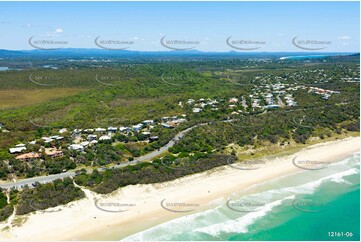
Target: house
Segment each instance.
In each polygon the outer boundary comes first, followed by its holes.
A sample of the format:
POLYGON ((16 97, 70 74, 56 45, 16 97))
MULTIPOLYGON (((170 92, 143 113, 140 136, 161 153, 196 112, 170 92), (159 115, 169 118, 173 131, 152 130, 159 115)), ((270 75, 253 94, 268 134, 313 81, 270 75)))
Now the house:
POLYGON ((84 141, 79 144, 82 145, 84 147, 88 146, 90 142, 88 141, 84 141))
POLYGON ((63 128, 59 130, 59 133, 62 134, 68 131, 67 128, 63 128))
POLYGON ((51 136, 50 139, 53 139, 60 140, 64 139, 64 137, 55 135, 56 136, 51 136))
POLYGON ((74 129, 73 132, 73 134, 78 134, 83 131, 80 129, 74 129))
POLYGON ((127 132, 131 131, 131 128, 127 127, 121 127, 120 126, 119 131, 124 133, 127 132))
POLYGON ((84 147, 82 145, 78 144, 71 144, 69 147, 70 150, 83 151, 84 149, 84 147))
POLYGON ((170 124, 166 123, 161 123, 161 126, 164 128, 173 128, 170 124))
POLYGON ((149 136, 151 133, 147 131, 140 133, 145 136, 149 136))
POLYGON ((149 138, 149 142, 153 142, 158 140, 159 139, 158 136, 152 136, 149 138))
POLYGON ((96 140, 92 140, 92 142, 91 140, 89 144, 91 145, 96 144, 99 142, 96 140))
POLYGON ((97 140, 97 135, 93 135, 91 134, 87 136, 87 140, 90 141, 97 140))
POLYGON ((108 132, 112 133, 116 133, 117 131, 117 127, 108 127, 108 132))
POLYGON ((44 139, 43 137, 44 143, 51 143, 51 142, 55 140, 50 138, 46 138, 44 139))
POLYGON ((279 108, 279 105, 275 105, 273 104, 271 105, 263 106, 262 109, 275 109, 279 108))
POLYGON ((154 123, 154 121, 152 120, 144 120, 143 123, 145 125, 153 125, 154 123))
POLYGON ((202 109, 200 108, 193 108, 192 111, 194 113, 198 113, 202 111, 202 109))
POLYGON ((95 132, 102 132, 100 133, 105 132, 106 132, 106 129, 104 128, 97 128, 96 127, 95 132))
POLYGON ((9 151, 11 154, 18 153, 20 153, 24 150, 26 150, 26 147, 17 147, 15 148, 10 148, 9 151))
POLYGON ((94 129, 85 129, 84 128, 83 133, 90 134, 94 132, 94 129))
POLYGON ((168 121, 169 119, 169 117, 162 117, 161 120, 164 121, 168 121))
POLYGON ((229 101, 229 103, 237 103, 238 101, 238 99, 236 98, 230 98, 229 101))
POLYGON ((55 148, 45 148, 45 154, 48 156, 52 158, 61 157, 63 156, 63 152, 62 151, 55 148))
POLYGON ((41 157, 38 153, 32 152, 24 154, 23 154, 15 157, 15 159, 24 161, 28 161, 32 159, 36 159, 41 157))
POLYGON ((99 140, 102 141, 107 140, 111 140, 111 137, 107 135, 104 135, 100 137, 99 140))
POLYGON ((144 124, 136 124, 138 125, 133 125, 132 127, 133 131, 138 131, 142 129, 143 125, 144 124))

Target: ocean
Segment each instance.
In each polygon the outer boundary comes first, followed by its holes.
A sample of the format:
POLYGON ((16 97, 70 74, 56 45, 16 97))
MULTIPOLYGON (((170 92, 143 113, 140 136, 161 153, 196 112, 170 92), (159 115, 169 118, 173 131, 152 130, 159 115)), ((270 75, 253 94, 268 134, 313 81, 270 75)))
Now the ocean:
POLYGON ((354 154, 348 158, 330 165, 326 169, 314 170, 303 170, 297 173, 259 184, 241 192, 232 194, 229 198, 214 201, 213 208, 172 220, 122 239, 126 241, 143 240, 159 241, 172 240, 182 241, 187 240, 225 240, 229 241, 250 240, 262 241, 291 240, 315 240, 319 241, 328 240, 360 240, 360 154, 354 154))
POLYGON ((281 57, 280 60, 295 60, 310 59, 315 59, 322 58, 330 56, 331 55, 307 55, 303 56, 299 55, 301 56, 293 56, 281 57))

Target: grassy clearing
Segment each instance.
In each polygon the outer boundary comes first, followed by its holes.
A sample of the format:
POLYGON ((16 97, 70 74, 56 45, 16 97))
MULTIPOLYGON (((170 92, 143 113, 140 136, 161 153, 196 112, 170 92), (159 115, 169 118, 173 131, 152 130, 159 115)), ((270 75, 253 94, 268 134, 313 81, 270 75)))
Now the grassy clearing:
POLYGON ((36 104, 62 97, 66 96, 70 96, 86 90, 87 89, 75 88, 51 88, 53 89, 48 89, 26 90, 0 90, 0 110, 14 108, 36 104))

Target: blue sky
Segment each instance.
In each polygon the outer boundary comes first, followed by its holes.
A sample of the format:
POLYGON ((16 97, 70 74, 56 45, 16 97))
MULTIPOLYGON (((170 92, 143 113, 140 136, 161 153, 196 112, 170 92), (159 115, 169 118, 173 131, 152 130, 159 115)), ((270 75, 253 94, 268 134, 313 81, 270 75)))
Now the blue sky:
POLYGON ((143 50, 147 51, 170 50, 160 44, 160 39, 165 36, 167 40, 184 40, 195 41, 198 43, 191 46, 202 51, 236 51, 232 47, 226 44, 226 39, 231 36, 233 40, 259 41, 263 44, 249 45, 259 47, 256 51, 303 51, 292 44, 292 39, 297 36, 297 40, 308 40, 327 41, 328 45, 322 44, 317 46, 326 47, 321 51, 334 52, 359 52, 359 11, 360 7, 359 2, 0 2, 0 49, 9 49, 13 50, 34 49, 28 42, 29 38, 33 36, 37 39, 54 39, 68 42, 64 47, 77 48, 98 48, 93 41, 99 36, 104 39, 119 40, 132 40, 133 44, 127 47, 131 50, 143 50))

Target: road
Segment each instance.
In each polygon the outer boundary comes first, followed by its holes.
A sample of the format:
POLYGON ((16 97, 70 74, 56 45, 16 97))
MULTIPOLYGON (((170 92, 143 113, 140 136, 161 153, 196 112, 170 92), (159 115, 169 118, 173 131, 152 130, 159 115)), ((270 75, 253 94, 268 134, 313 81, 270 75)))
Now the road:
MULTIPOLYGON (((207 125, 206 123, 201 123, 203 124, 198 124, 184 130, 179 133, 170 141, 165 145, 159 149, 149 153, 134 160, 123 163, 118 165, 114 165, 106 168, 119 168, 140 163, 140 162, 149 161, 167 151, 171 147, 175 145, 176 141, 182 138, 190 131, 196 127, 200 126, 207 125)), ((60 178, 73 177, 76 175, 75 171, 68 171, 62 173, 51 175, 34 177, 21 180, 15 182, 11 182, 0 184, 0 188, 7 189, 15 188, 19 189, 27 185, 31 187, 33 183, 37 182, 42 183, 48 183, 60 178)), ((94 169, 88 168, 87 171, 90 172, 94 169)), ((102 168, 98 168, 98 170, 102 170, 102 168)))
POLYGON ((278 104, 281 108, 285 106, 282 100, 278 94, 277 96, 278 104))

